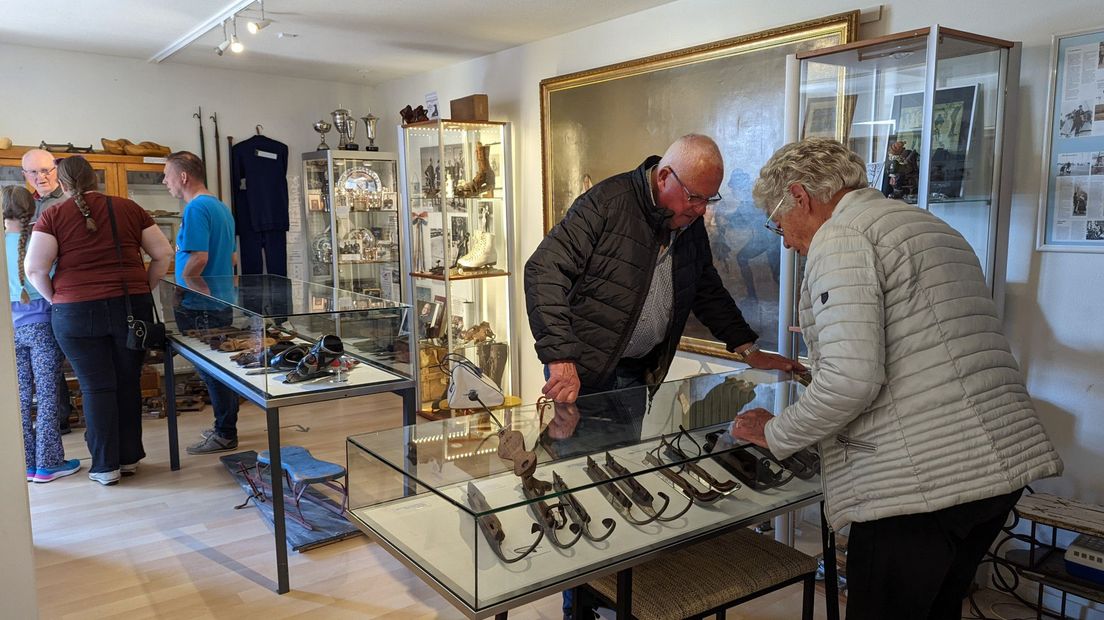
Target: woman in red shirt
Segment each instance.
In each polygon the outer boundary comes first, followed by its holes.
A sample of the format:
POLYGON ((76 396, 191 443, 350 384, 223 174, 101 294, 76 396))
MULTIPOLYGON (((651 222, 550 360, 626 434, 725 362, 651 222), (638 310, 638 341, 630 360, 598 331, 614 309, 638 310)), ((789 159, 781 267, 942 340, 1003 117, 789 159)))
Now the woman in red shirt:
POLYGON ((153 299, 151 292, 166 271, 173 253, 167 239, 144 209, 130 200, 98 193, 95 173, 85 159, 71 156, 58 163, 59 183, 70 198, 45 210, 35 225, 27 251, 25 276, 52 305, 51 321, 55 337, 73 367, 81 387, 87 425, 86 440, 92 457, 89 478, 107 486, 117 483, 121 473, 133 473, 145 454, 142 446, 140 376, 145 353, 126 348, 128 326, 123 281, 129 290, 134 319, 152 320, 153 299), (108 205, 114 212, 122 258, 117 254, 108 205), (152 258, 148 266, 143 263, 142 249, 152 258), (50 269, 56 260, 56 270, 51 279, 50 269))

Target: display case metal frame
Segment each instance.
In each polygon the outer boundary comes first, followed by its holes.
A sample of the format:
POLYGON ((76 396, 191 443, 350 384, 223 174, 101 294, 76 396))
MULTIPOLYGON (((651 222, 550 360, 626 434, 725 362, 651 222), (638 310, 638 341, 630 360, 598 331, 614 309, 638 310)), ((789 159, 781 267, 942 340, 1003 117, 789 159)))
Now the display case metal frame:
MULTIPOLYGON (((170 334, 167 338, 164 360, 164 387, 170 467, 173 471, 180 470, 178 419, 176 407, 176 386, 173 356, 178 355, 211 376, 238 395, 265 411, 271 471, 279 472, 282 468, 280 429, 280 409, 286 407, 389 392, 401 397, 403 402, 403 425, 415 424, 416 418, 415 382, 411 377, 398 374, 395 369, 382 367, 367 359, 358 360, 387 373, 391 378, 371 383, 330 389, 305 391, 301 393, 281 396, 273 396, 201 352, 179 335, 170 334)), ((277 573, 276 593, 282 594, 290 591, 288 568, 284 480, 281 475, 271 476, 273 526, 277 573)), ((163 281, 162 286, 177 286, 171 276, 163 281)), ((290 280, 281 276, 267 275, 260 277, 290 280)), ((334 290, 335 299, 339 293, 334 290)))

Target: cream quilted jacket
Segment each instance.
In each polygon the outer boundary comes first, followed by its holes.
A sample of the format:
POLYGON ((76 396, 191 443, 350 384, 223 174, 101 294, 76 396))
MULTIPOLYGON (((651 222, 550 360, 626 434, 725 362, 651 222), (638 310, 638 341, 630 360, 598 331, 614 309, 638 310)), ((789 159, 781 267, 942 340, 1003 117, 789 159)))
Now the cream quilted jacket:
POLYGON ((1039 478, 1061 474, 1062 463, 1039 422, 1002 328, 974 252, 960 234, 927 211, 883 197, 875 188, 845 193, 830 218, 812 238, 801 294, 800 322, 812 363, 814 379, 802 397, 765 426, 771 452, 781 458, 819 441, 829 522, 837 529, 849 523, 930 511, 1014 491, 1039 478))

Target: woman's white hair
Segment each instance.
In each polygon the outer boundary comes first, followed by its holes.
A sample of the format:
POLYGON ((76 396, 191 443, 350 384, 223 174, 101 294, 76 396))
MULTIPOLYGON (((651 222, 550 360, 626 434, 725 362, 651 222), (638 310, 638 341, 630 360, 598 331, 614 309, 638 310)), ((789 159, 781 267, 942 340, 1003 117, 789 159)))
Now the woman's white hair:
POLYGON ((776 214, 776 218, 793 208, 794 202, 788 190, 790 184, 799 184, 817 201, 827 203, 841 189, 857 189, 869 186, 865 163, 859 156, 836 140, 825 138, 807 138, 784 146, 774 153, 761 170, 753 189, 753 198, 757 207, 769 214, 775 207, 780 199, 784 199, 776 214))

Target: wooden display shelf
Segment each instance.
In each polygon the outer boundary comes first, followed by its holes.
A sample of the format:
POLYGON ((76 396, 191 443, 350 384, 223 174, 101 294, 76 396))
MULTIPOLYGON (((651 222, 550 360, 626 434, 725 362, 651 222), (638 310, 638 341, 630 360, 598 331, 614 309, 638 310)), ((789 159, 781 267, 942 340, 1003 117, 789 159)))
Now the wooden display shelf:
MULTIPOLYGON (((482 410, 477 408, 467 408, 454 410, 443 404, 436 409, 432 408, 432 403, 422 403, 423 408, 418 411, 418 415, 428 420, 437 421, 470 414, 482 410)), ((491 410, 499 410, 507 408, 516 407, 522 404, 520 397, 505 395, 504 404, 488 408, 491 410)))
MULTIPOLYGON (((448 280, 465 280, 509 276, 510 272, 499 270, 490 270, 483 272, 459 274, 449 274, 448 280)), ((410 272, 412 277, 431 280, 444 281, 447 279, 444 274, 439 275, 427 272, 410 272)))

